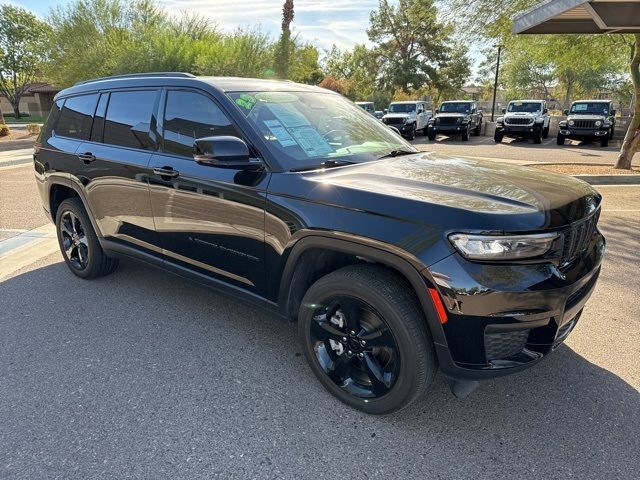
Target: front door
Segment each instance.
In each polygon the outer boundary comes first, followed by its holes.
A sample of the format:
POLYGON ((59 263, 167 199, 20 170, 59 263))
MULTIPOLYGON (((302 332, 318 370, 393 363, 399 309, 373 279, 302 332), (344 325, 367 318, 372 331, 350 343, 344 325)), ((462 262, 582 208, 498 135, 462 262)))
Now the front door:
POLYGON ((214 100, 205 93, 193 90, 169 89, 163 94, 164 116, 162 123, 163 140, 161 150, 151 157, 150 194, 156 229, 166 261, 257 293, 263 293, 264 287, 264 210, 269 174, 263 171, 253 172, 198 164, 193 158, 194 139, 222 135, 242 136, 214 100))

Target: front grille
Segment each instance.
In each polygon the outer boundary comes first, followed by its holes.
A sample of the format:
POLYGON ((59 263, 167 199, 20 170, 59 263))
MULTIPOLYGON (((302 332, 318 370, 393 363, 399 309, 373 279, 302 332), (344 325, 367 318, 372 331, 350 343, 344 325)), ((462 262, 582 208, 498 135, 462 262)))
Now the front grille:
POLYGON ((394 125, 401 125, 404 123, 404 119, 402 118, 387 118, 383 120, 385 124, 394 125))
POLYGON ((485 353, 487 361, 502 359, 519 354, 525 347, 530 330, 525 330, 521 330, 509 332, 485 333, 484 337, 485 347, 485 353))
POLYGON ((581 129, 592 129, 597 128, 595 124, 596 120, 574 120, 574 124, 570 126, 574 127, 572 128, 581 129))
POLYGON ((438 123, 441 125, 455 125, 457 122, 458 118, 454 117, 442 117, 438 119, 438 123))
POLYGON ((513 117, 511 118, 507 117, 504 122, 508 124, 509 125, 529 125, 533 123, 533 119, 524 117, 513 117))
POLYGON ((594 233, 595 233, 600 211, 599 209, 595 214, 585 220, 562 231, 563 239, 563 248, 560 263, 562 265, 570 263, 586 250, 594 233))

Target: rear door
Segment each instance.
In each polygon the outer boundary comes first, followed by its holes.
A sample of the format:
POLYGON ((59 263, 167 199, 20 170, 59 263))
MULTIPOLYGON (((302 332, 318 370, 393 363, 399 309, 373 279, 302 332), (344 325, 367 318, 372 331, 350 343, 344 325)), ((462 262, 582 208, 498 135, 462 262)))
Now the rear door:
POLYGON ((161 257, 161 253, 154 227, 149 192, 148 179, 150 172, 148 165, 152 154, 158 147, 158 139, 155 114, 159 100, 160 90, 151 88, 141 89, 119 90, 101 93, 97 106, 89 140, 82 143, 76 152, 78 165, 82 165, 76 180, 83 185, 94 217, 102 235, 105 239, 125 247, 132 247, 161 257))
POLYGON ((246 171, 198 164, 193 158, 194 139, 222 135, 243 136, 216 101, 205 92, 189 89, 169 89, 164 92, 161 103, 164 114, 162 124, 163 141, 161 151, 153 155, 151 162, 150 190, 156 229, 167 262, 257 293, 264 291, 264 213, 266 192, 269 176, 265 171, 246 171))

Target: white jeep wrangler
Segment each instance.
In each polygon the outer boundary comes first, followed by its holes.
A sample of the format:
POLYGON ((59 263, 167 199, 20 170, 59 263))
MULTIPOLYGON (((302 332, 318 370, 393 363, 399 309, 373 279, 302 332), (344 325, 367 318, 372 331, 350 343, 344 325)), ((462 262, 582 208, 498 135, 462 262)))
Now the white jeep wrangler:
POLYGON ((550 118, 545 100, 516 100, 509 103, 506 109, 502 110, 504 116, 499 117, 496 121, 496 127, 494 137, 495 143, 500 143, 505 136, 513 138, 532 138, 535 144, 540 144, 543 138, 547 138, 549 131, 549 126, 550 118))
POLYGON ((410 140, 415 138, 417 131, 427 134, 427 127, 429 119, 433 116, 432 110, 427 110, 427 103, 423 101, 398 101, 390 104, 386 113, 382 118, 382 122, 397 129, 404 136, 410 140))

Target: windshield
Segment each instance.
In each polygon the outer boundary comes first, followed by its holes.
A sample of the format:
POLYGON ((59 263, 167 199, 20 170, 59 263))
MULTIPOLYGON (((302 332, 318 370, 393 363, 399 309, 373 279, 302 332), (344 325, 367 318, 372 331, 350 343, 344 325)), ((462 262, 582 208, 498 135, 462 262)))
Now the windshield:
POLYGON ((226 93, 237 105, 251 124, 265 140, 270 152, 288 169, 297 169, 307 166, 316 165, 326 161, 363 162, 374 160, 395 150, 417 151, 414 147, 389 128, 362 109, 337 94, 313 92, 287 92, 266 91, 262 92, 232 92, 226 93))
POLYGON ((471 109, 471 104, 466 102, 456 102, 454 103, 443 103, 440 108, 438 112, 455 113, 470 113, 471 109))
POLYGON ((579 102, 572 105, 570 112, 572 114, 580 114, 603 115, 608 115, 608 104, 601 102, 579 102))
POLYGON ((416 108, 416 104, 406 104, 396 103, 392 103, 389 105, 388 112, 391 113, 410 113, 415 112, 416 108))
POLYGON ((374 105, 373 103, 357 102, 356 104, 365 110, 371 113, 373 113, 375 109, 374 110, 374 105))
POLYGON ((534 113, 542 111, 542 104, 538 102, 510 102, 507 108, 508 112, 519 112, 534 113))

